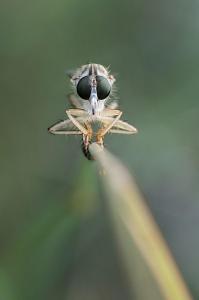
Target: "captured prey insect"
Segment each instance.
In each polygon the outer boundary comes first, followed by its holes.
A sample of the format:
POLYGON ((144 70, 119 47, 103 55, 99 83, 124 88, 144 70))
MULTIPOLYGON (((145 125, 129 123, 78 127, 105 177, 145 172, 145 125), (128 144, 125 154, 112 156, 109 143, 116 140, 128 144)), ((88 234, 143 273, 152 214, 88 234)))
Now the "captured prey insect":
POLYGON ((114 101, 110 102, 110 97, 113 88, 112 86, 115 80, 102 65, 96 64, 88 64, 78 69, 71 77, 71 81, 78 96, 69 95, 69 100, 74 108, 66 110, 66 112, 68 119, 57 123, 49 128, 49 132, 53 134, 72 135, 82 135, 82 150, 84 154, 89 160, 93 159, 89 151, 89 145, 94 141, 102 147, 104 138, 107 133, 132 134, 137 132, 136 128, 124 121, 120 120, 122 113, 120 110, 116 109, 116 104, 114 101))

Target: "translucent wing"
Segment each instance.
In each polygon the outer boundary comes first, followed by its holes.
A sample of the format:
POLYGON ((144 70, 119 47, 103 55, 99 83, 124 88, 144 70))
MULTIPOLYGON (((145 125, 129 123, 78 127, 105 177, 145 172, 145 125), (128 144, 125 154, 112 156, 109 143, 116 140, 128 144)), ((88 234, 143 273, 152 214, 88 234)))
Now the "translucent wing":
POLYGON ((129 124, 126 122, 119 120, 118 120, 111 129, 110 132, 115 133, 129 134, 133 134, 137 133, 137 129, 133 126, 129 124))
MULTIPOLYGON (((129 124, 126 122, 119 120, 117 120, 117 121, 109 131, 111 133, 129 134, 133 134, 137 133, 137 129, 133 126, 129 124)), ((106 126, 112 122, 113 120, 113 118, 111 117, 104 117, 103 116, 102 121, 106 126)))
POLYGON ((74 134, 82 134, 82 132, 78 130, 79 129, 75 127, 72 121, 68 119, 69 120, 66 120, 60 121, 55 124, 49 128, 48 129, 49 132, 53 134, 71 135, 74 134))

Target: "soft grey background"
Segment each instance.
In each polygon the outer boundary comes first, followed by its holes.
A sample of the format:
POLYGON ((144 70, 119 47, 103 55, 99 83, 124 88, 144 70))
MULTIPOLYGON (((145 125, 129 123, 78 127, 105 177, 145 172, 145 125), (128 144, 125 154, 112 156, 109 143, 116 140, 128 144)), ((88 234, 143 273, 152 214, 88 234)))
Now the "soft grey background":
POLYGON ((50 125, 65 117, 64 111, 68 105, 66 95, 71 89, 65 74, 66 69, 76 68, 89 61, 111 66, 112 73, 116 74, 120 108, 124 111, 123 118, 139 129, 139 135, 131 137, 115 135, 107 136, 105 145, 124 162, 135 175, 137 182, 165 237, 195 298, 199 300, 199 236, 198 232, 199 222, 199 158, 198 154, 199 72, 199 2, 180 0, 159 1, 155 0, 93 1, 62 0, 10 1, 2 0, 0 9, 1 31, 0 57, 1 61, 1 144, 0 150, 1 164, 0 237, 0 298, 5 300, 58 299, 133 299, 126 274, 116 246, 106 207, 104 193, 99 191, 93 165, 84 158, 80 149, 79 137, 62 137, 49 135, 46 130, 50 125))

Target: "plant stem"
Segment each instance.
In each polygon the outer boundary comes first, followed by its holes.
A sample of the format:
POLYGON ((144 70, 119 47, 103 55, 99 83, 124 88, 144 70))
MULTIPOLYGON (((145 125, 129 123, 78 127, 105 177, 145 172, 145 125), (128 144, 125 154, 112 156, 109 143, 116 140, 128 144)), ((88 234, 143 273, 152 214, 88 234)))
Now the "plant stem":
POLYGON ((136 184, 126 167, 115 157, 106 150, 103 150, 98 144, 94 143, 90 145, 89 150, 91 154, 95 159, 105 175, 102 177, 106 188, 108 197, 111 201, 111 208, 116 211, 116 217, 120 220, 141 254, 149 269, 153 275, 155 280, 164 299, 169 300, 191 300, 192 298, 179 271, 177 266, 164 239, 163 238, 157 225, 143 198, 140 193, 136 184))

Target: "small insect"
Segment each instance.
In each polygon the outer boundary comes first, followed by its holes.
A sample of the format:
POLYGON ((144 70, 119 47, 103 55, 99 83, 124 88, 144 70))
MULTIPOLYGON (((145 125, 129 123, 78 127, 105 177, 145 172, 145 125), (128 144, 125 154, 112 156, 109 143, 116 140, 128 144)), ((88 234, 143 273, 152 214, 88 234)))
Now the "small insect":
POLYGON ((69 95, 69 100, 74 108, 66 110, 66 112, 68 119, 57 123, 49 128, 49 132, 53 134, 72 135, 82 135, 82 150, 85 156, 90 160, 94 159, 89 152, 89 145, 94 141, 103 147, 104 136, 108 133, 133 134, 137 132, 136 128, 124 121, 120 120, 122 113, 120 110, 116 109, 116 101, 109 102, 109 98, 112 92, 112 88, 115 78, 111 75, 108 72, 102 65, 94 64, 88 64, 78 69, 71 77, 71 81, 78 96, 69 95))

